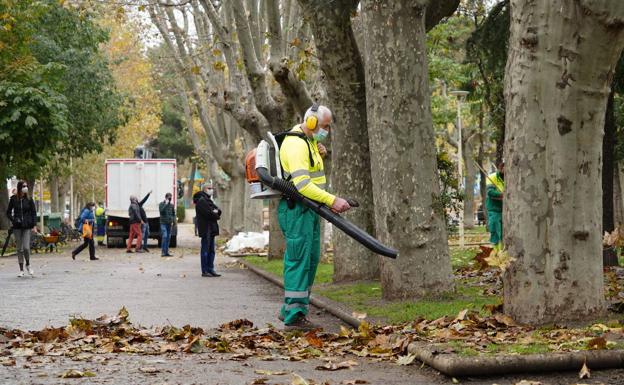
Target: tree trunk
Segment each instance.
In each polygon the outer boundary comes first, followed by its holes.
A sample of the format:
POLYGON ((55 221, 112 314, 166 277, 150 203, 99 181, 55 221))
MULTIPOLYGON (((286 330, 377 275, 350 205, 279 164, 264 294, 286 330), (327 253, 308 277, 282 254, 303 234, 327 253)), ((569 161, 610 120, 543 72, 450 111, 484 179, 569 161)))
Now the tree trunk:
POLYGON ((622 40, 624 1, 559 0, 539 2, 531 0, 511 0, 511 33, 505 79, 506 113, 506 188, 504 198, 504 242, 511 261, 504 273, 504 312, 520 322, 535 325, 599 317, 604 309, 601 231, 602 196, 601 175, 601 147, 607 98, 614 68, 624 44, 622 40))
POLYGON ((613 198, 614 202, 614 222, 616 227, 621 227, 624 223, 624 197, 622 194, 622 188, 621 167, 617 162, 614 171, 614 194, 613 198))
POLYGON ((245 205, 244 220, 244 231, 261 232, 263 231, 262 226, 262 216, 263 200, 257 199, 249 199, 250 193, 250 189, 249 184, 245 182, 244 184, 245 188, 245 194, 244 201, 245 205))
POLYGON ((50 177, 49 184, 51 199, 51 212, 52 212, 56 213, 60 211, 59 208, 59 180, 58 176, 54 175, 50 177))
POLYGON ((464 190, 465 191, 463 217, 465 228, 471 229, 474 228, 475 222, 474 202, 475 202, 474 186, 476 181, 476 176, 477 170, 474 161, 473 148, 471 140, 466 140, 464 144, 464 150, 463 154, 466 173, 465 178, 466 184, 464 190))
MULTIPOLYGON (((336 196, 354 198, 359 201, 361 206, 348 212, 343 216, 372 235, 375 235, 373 202, 368 135, 366 128, 367 123, 365 77, 364 68, 352 29, 350 20, 351 14, 357 7, 357 1, 344 1, 328 7, 317 1, 300 1, 307 9, 305 13, 313 16, 311 24, 321 68, 326 77, 327 91, 336 122, 336 129, 332 130, 331 161, 333 166, 332 189, 336 196)), ((334 257, 334 281, 367 280, 379 277, 379 257, 345 234, 341 231, 335 231, 333 235, 334 257)))
MULTIPOLYGON (((611 232, 615 229, 614 218, 614 168, 615 162, 614 158, 615 134, 614 96, 614 92, 612 89, 608 97, 604 127, 604 135, 602 145, 602 160, 603 164, 602 177, 602 202, 603 206, 602 217, 602 235, 605 232, 611 232)), ((618 258, 614 247, 603 248, 603 266, 619 266, 618 258)))
POLYGON ((285 251, 285 239, 279 225, 278 221, 277 212, 277 208, 279 201, 278 199, 270 199, 269 202, 269 245, 268 258, 269 260, 276 259, 283 259, 285 251))
POLYGON ((453 289, 452 273, 448 249, 446 228, 442 209, 436 207, 439 192, 433 124, 431 116, 426 53, 425 16, 426 2, 366 0, 362 2, 366 44, 366 92, 376 230, 377 237, 384 243, 399 250, 399 256, 396 260, 382 259, 381 281, 383 297, 387 299, 416 298, 443 293, 453 289))
POLYGON ((245 195, 245 188, 247 183, 244 175, 232 175, 231 178, 229 191, 231 195, 230 202, 230 211, 232 235, 245 230, 245 201, 248 199, 245 195))
POLYGON ((0 163, 0 230, 6 230, 10 227, 10 223, 6 214, 8 206, 9 194, 7 189, 6 176, 6 172, 4 166, 0 163))
POLYGON ((190 175, 188 183, 188 187, 186 191, 184 196, 184 200, 185 208, 191 207, 192 200, 195 181, 195 176, 197 168, 197 162, 193 161, 191 164, 191 168, 190 175))
POLYGON ((483 213, 484 220, 487 227, 487 211, 485 203, 486 199, 487 191, 487 185, 486 181, 487 175, 482 171, 486 169, 484 164, 485 158, 484 127, 484 111, 483 104, 480 105, 479 120, 479 148, 476 160, 479 166, 479 173, 480 177, 479 182, 479 188, 481 200, 481 206, 483 213))

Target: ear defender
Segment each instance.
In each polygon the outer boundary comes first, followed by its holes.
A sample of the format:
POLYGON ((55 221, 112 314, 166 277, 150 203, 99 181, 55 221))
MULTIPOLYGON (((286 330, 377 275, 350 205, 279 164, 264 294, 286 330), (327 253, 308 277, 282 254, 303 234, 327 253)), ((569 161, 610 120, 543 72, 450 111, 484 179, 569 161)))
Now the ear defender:
POLYGON ((313 115, 308 116, 306 119, 305 124, 307 129, 313 130, 317 127, 318 121, 317 113, 319 108, 319 104, 315 103, 314 103, 311 108, 311 112, 313 112, 313 115))

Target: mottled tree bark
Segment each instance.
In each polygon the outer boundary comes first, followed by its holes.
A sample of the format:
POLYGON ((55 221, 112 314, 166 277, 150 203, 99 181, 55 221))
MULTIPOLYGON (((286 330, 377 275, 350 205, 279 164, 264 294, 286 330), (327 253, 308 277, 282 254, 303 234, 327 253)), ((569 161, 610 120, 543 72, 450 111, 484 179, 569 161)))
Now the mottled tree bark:
POLYGON ((365 30, 366 62, 366 90, 374 204, 377 237, 384 243, 399 250, 397 260, 383 259, 381 274, 383 297, 387 299, 424 297, 452 290, 453 286, 444 214, 436 205, 439 188, 433 126, 431 118, 425 35, 425 11, 428 2, 400 0, 389 2, 378 0, 367 0, 362 2, 365 30))
MULTIPOLYGON (((361 206, 346 213, 345 217, 369 233, 375 235, 370 158, 367 127, 366 95, 364 69, 360 54, 351 26, 350 17, 357 7, 359 1, 344 1, 331 7, 325 6, 323 1, 310 1, 300 0, 306 14, 310 15, 312 28, 322 71, 325 76, 330 107, 333 111, 336 123, 332 130, 332 192, 342 197, 356 198, 361 206)), ((334 262, 334 281, 365 280, 379 277, 379 257, 365 248, 352 238, 338 230, 333 232, 334 262)))
POLYGON ((595 318, 605 309, 602 269, 601 220, 602 209, 601 160, 602 137, 607 99, 614 68, 624 45, 624 2, 612 0, 554 0, 546 3, 529 0, 511 0, 511 34, 506 72, 506 129, 505 156, 507 160, 504 214, 505 242, 508 255, 513 259, 504 274, 504 311, 518 321, 530 324, 541 324, 595 318))

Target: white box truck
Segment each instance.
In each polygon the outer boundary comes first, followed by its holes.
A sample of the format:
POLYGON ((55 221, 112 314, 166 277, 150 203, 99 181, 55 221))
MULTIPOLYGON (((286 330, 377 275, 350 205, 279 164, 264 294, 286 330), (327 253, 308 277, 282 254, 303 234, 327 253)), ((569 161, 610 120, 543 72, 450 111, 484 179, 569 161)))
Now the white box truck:
MULTIPOLYGON (((166 193, 172 193, 172 203, 176 208, 177 195, 176 159, 107 159, 105 163, 106 187, 105 185, 107 215, 106 228, 107 244, 109 248, 117 246, 125 247, 129 231, 129 218, 128 209, 130 204, 129 195, 135 195, 140 201, 147 193, 151 191, 149 198, 143 206, 147 216, 150 229, 149 238, 158 240, 159 247, 161 242, 160 238, 159 203, 163 201, 166 193)), ((177 247, 177 226, 173 226, 170 242, 170 247, 177 247)))

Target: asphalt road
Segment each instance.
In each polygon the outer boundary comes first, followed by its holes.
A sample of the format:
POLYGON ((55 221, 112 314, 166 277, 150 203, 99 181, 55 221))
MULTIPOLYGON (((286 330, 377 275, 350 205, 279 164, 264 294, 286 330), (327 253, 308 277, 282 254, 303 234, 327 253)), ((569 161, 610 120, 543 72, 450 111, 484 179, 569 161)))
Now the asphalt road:
MULTIPOLYGON (((276 317, 282 298, 281 290, 237 264, 234 259, 223 257, 217 259, 218 269, 224 276, 217 278, 201 278, 198 254, 199 240, 193 236, 191 225, 181 225, 174 258, 161 258, 155 243, 150 254, 126 254, 124 249, 97 248, 98 261, 89 261, 86 250, 73 261, 68 248, 58 253, 33 255, 32 262, 35 272, 35 278, 19 278, 16 257, 0 258, 0 326, 30 330, 66 325, 70 315, 92 318, 115 313, 124 305, 129 312, 131 322, 145 326, 173 324, 179 326, 187 324, 209 329, 231 320, 246 318, 259 327, 269 323, 280 325, 276 317)), ((0 384, 206 384, 250 384, 260 377, 255 370, 286 371, 285 375, 269 376, 268 384, 292 384, 296 374, 314 384, 338 384, 364 380, 371 384, 450 384, 453 380, 421 365, 399 366, 394 363, 355 358, 359 364, 351 369, 332 372, 323 372, 315 369, 323 361, 261 361, 251 358, 244 361, 232 360, 229 355, 199 354, 172 354, 154 357, 123 354, 113 354, 79 362, 69 358, 44 356, 32 360, 18 359, 16 366, 0 367, 0 384), (96 377, 80 379, 60 379, 58 375, 71 368, 96 372, 96 377), (141 369, 149 366, 158 369, 156 374, 145 373, 141 369)), ((480 384, 515 384, 524 379, 538 381, 542 384, 624 384, 624 370, 593 372, 592 379, 579 381, 576 373, 541 375, 525 375, 488 378, 461 379, 461 383, 480 384)), ((311 318, 329 330, 338 330, 342 322, 330 315, 315 309, 311 318)))

